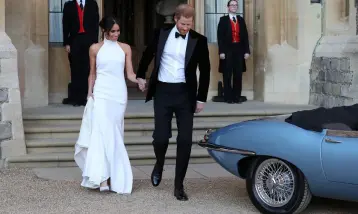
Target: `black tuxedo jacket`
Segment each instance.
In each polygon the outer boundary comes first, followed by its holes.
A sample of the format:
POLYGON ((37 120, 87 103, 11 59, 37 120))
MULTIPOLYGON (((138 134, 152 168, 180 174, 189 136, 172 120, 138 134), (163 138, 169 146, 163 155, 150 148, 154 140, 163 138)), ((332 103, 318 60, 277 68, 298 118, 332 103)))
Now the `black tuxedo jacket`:
MULTIPOLYGON (((224 53, 224 54, 228 52, 228 51, 232 45, 232 32, 230 16, 226 15, 221 17, 218 26, 217 33, 217 37, 219 50, 219 54, 224 53)), ((245 53, 251 54, 250 53, 248 34, 247 27, 244 19, 239 15, 237 15, 237 20, 239 24, 239 29, 240 29, 239 33, 240 41, 240 51, 243 55, 237 56, 243 58, 245 53)), ((244 67, 242 71, 245 72, 246 70, 246 64, 244 59, 243 64, 244 67)), ((222 61, 224 60, 220 60, 220 67, 222 66, 222 61)), ((222 72, 221 68, 219 68, 219 71, 222 72)))
MULTIPOLYGON (((188 40, 185 59, 185 73, 186 83, 189 89, 189 97, 194 111, 196 106, 196 102, 199 101, 206 102, 210 80, 210 64, 208 47, 207 38, 193 30, 190 30, 188 40), (199 87, 198 85, 196 72, 198 66, 200 73, 199 80, 199 87)), ((161 58, 166 42, 173 27, 167 27, 155 31, 153 39, 144 52, 138 67, 137 78, 141 78, 145 79, 145 74, 150 63, 154 56, 155 60, 154 68, 149 81, 148 90, 146 98, 146 103, 155 96, 156 84, 158 81, 158 76, 161 58)))
MULTIPOLYGON (((70 45, 77 34, 80 28, 79 21, 77 6, 77 0, 73 0, 65 3, 63 10, 63 46, 70 45)), ((84 6, 84 10, 83 25, 86 32, 90 37, 93 43, 98 43, 99 27, 99 11, 97 3, 95 0, 87 0, 84 6)))

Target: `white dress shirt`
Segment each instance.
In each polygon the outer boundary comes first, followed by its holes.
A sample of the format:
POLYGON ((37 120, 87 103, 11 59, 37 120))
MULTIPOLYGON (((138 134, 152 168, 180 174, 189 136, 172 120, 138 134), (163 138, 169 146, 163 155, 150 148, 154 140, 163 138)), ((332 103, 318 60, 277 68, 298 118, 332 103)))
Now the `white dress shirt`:
MULTIPOLYGON (((166 42, 161 59, 161 63, 159 69, 158 80, 162 82, 173 83, 186 83, 185 74, 185 57, 188 39, 188 32, 186 35, 184 40, 182 37, 175 38, 175 33, 179 31, 175 25, 171 31, 166 42)), ((200 101, 196 101, 199 103, 204 103, 200 101)))
POLYGON ((161 62, 158 76, 158 80, 162 82, 173 83, 186 83, 185 76, 185 57, 188 39, 188 32, 184 40, 182 37, 175 38, 175 33, 179 31, 175 25, 171 31, 166 42, 161 58, 161 62))
MULTIPOLYGON (((82 0, 82 2, 83 8, 85 5, 86 0, 82 0)), ((77 0, 78 5, 80 5, 80 0, 77 0)))
POLYGON ((237 15, 235 14, 229 13, 229 16, 232 21, 234 16, 236 21, 237 21, 237 15))

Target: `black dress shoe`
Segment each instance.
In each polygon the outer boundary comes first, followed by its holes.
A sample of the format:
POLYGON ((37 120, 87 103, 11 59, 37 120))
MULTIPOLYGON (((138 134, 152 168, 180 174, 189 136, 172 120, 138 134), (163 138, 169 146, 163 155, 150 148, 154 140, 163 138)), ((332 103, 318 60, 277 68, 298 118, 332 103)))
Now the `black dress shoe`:
POLYGON ((151 181, 153 186, 158 186, 160 184, 162 177, 163 168, 161 167, 157 167, 159 166, 155 165, 151 175, 151 181))
POLYGON ((175 189, 174 191, 174 195, 177 199, 178 200, 183 201, 187 201, 188 199, 188 197, 184 190, 185 189, 175 189))
POLYGON ((62 102, 62 104, 67 105, 73 105, 74 103, 74 101, 69 98, 64 98, 62 102))
POLYGON ((239 104, 243 103, 242 102, 240 99, 236 99, 235 98, 234 103, 239 104))
POLYGON ((76 102, 72 105, 77 106, 85 106, 87 102, 87 100, 81 100, 76 102))
POLYGON ((240 96, 239 100, 242 104, 242 102, 246 102, 247 101, 247 97, 245 96, 240 96))

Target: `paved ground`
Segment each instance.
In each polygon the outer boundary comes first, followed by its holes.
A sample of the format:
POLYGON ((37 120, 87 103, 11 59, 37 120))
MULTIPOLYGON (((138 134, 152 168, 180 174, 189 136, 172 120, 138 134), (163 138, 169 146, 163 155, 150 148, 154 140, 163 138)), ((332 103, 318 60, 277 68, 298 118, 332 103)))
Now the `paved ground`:
MULTIPOLYGON (((225 171, 215 164, 205 164, 203 165, 191 165, 189 169, 186 184, 187 192, 190 198, 188 202, 180 202, 174 199, 173 192, 173 166, 167 166, 164 175, 164 179, 158 188, 152 187, 148 178, 151 170, 151 166, 141 166, 133 168, 135 180, 133 193, 129 196, 123 196, 112 193, 102 194, 96 191, 83 189, 79 186, 80 176, 80 171, 76 168, 48 169, 13 169, 0 171, 0 214, 66 214, 75 213, 96 214, 100 213, 141 214, 174 213, 172 214, 186 213, 198 214, 205 213, 223 213, 227 214, 236 213, 249 214, 258 213, 251 203, 246 193, 244 181, 236 178, 225 171)), ((334 214, 357 213, 358 203, 352 203, 323 199, 314 199, 305 214, 334 214)))

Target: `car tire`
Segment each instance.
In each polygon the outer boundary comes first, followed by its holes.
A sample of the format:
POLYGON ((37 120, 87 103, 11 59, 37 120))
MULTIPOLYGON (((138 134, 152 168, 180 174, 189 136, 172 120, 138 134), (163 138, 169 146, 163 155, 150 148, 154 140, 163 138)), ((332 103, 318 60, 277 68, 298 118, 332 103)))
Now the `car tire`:
POLYGON ((246 188, 250 199, 253 204, 261 213, 270 214, 297 214, 306 209, 311 200, 312 196, 306 179, 301 171, 291 164, 285 161, 275 158, 270 158, 262 157, 254 160, 251 164, 249 168, 246 180, 246 188), (280 194, 283 186, 285 186, 285 193, 284 197, 281 197, 282 201, 278 201, 274 194, 280 194), (275 172, 275 167, 284 171, 282 172, 271 173, 276 176, 269 176, 269 170, 275 172), (266 173, 268 176, 261 176, 266 173))

